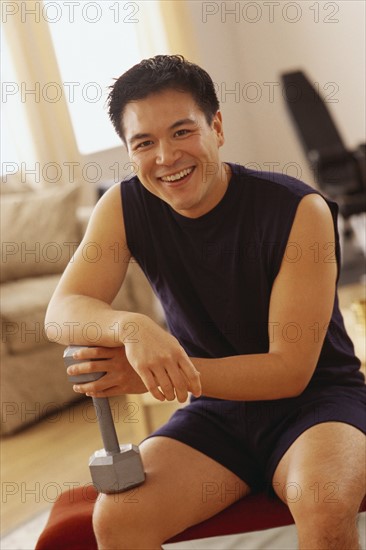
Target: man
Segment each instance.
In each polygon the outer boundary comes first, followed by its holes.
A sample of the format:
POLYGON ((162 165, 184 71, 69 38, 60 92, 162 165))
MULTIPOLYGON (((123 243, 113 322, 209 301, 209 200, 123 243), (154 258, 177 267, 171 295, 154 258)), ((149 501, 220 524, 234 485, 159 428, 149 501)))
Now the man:
POLYGON ((46 322, 77 322, 73 343, 64 334, 62 344, 90 345, 82 326, 91 321, 97 322, 103 331, 97 347, 81 350, 77 358, 86 360, 69 369, 78 373, 104 369, 107 373, 100 381, 73 387, 77 391, 96 397, 149 391, 157 399, 185 401, 191 392, 191 402, 174 414, 169 422, 141 444, 140 449, 147 477, 134 504, 102 494, 95 507, 94 526, 99 548, 158 549, 167 538, 211 516, 252 491, 272 486, 277 495, 287 503, 296 522, 300 549, 359 548, 355 518, 365 492, 365 384, 340 315, 336 292, 340 264, 335 205, 304 183, 282 175, 259 174, 220 160, 219 150, 224 142, 222 119, 212 80, 204 70, 178 56, 156 56, 133 67, 116 81, 109 95, 109 115, 138 170, 136 176, 109 189, 96 206, 82 244, 69 264, 50 303, 46 322), (142 314, 112 310, 110 304, 123 282, 131 254, 138 261, 163 304, 170 333, 142 314), (90 264, 81 254, 86 242, 97 242, 102 252, 101 261, 90 264), (213 482, 225 490, 203 499, 203 488, 213 482), (116 245, 129 251, 127 261, 115 262, 116 245), (109 358, 95 367, 90 358, 109 358), (129 338, 133 326, 136 338, 129 338))

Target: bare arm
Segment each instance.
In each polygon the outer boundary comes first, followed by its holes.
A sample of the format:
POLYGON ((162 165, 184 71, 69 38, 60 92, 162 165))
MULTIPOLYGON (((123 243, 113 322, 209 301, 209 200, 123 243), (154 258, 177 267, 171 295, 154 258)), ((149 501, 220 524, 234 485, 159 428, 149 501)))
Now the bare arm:
POLYGON ((48 307, 45 320, 47 325, 55 325, 55 340, 62 344, 96 345, 111 347, 120 346, 123 339, 123 326, 129 322, 134 322, 129 313, 117 312, 110 305, 123 283, 131 255, 126 244, 119 186, 115 184, 100 200, 94 210, 82 242, 64 272, 48 307))
MULTIPOLYGON (((126 393, 141 392, 144 388, 159 400, 178 398, 182 402, 186 400, 189 391, 199 395, 201 390, 198 372, 177 340, 145 315, 132 312, 114 310, 111 305, 124 280, 131 254, 127 248, 119 183, 106 192, 94 210, 85 235, 74 256, 67 267, 51 300, 46 315, 46 324, 56 326, 54 340, 61 344, 68 345, 94 346, 92 350, 84 349, 80 357, 86 361, 78 366, 78 372, 88 372, 102 369, 109 372, 95 387, 86 384, 79 390, 87 392, 94 388, 102 388, 104 392, 112 388, 112 393, 126 393), (124 347, 123 353, 119 350, 112 354, 115 360, 96 365, 88 359, 105 356, 106 348, 118 348, 124 347), (142 386, 136 379, 136 372, 142 381, 142 386), (117 383, 123 379, 122 385, 117 383)), ((50 329, 46 332, 52 340, 50 329)))
POLYGON ((336 263, 327 261, 330 243, 334 243, 334 229, 330 211, 324 200, 318 195, 313 194, 307 196, 300 202, 289 237, 289 242, 295 242, 300 246, 301 257, 297 262, 283 261, 272 290, 269 315, 269 352, 264 354, 245 355, 215 359, 192 358, 192 362, 201 374, 202 390, 204 395, 225 399, 242 400, 259 400, 284 398, 297 395, 303 391, 309 382, 316 366, 324 339, 315 342, 313 328, 316 322, 322 327, 329 322, 335 297, 336 263), (319 261, 314 261, 314 243, 318 243, 319 261))

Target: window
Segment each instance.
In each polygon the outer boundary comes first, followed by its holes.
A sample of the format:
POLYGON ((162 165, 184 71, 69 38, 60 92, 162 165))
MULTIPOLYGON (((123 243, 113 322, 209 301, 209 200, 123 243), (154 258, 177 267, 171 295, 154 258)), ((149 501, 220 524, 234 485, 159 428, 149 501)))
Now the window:
MULTIPOLYGON (((47 17, 63 84, 63 92, 67 101, 79 150, 84 155, 121 145, 107 114, 106 103, 109 85, 126 70, 143 58, 144 41, 154 31, 154 36, 156 53, 163 53, 166 48, 164 42, 164 34, 159 26, 158 2, 150 0, 149 2, 106 1, 100 2, 63 2, 58 5, 54 2, 44 1, 43 15, 47 17), (158 37, 160 44, 155 43, 158 37)), ((149 56, 156 54, 150 50, 149 56)))
POLYGON ((10 55, 5 33, 1 31, 1 85, 2 89, 1 110, 1 138, 0 142, 1 164, 1 174, 5 176, 17 172, 19 168, 19 160, 21 156, 17 143, 15 132, 16 127, 24 127, 24 125, 18 126, 20 120, 12 120, 12 115, 19 114, 19 103, 16 98, 19 87, 10 55))

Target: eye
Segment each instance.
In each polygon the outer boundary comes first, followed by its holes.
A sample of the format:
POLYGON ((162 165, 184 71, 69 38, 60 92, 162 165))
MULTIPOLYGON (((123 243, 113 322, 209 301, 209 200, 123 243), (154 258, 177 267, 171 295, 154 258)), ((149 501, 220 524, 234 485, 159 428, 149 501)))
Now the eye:
POLYGON ((146 148, 147 147, 153 143, 151 140, 147 140, 149 141, 146 141, 139 143, 135 146, 135 150, 142 148, 146 148))
POLYGON ((186 135, 190 133, 190 130, 186 129, 181 129, 181 130, 176 131, 174 135, 178 137, 181 137, 186 135))

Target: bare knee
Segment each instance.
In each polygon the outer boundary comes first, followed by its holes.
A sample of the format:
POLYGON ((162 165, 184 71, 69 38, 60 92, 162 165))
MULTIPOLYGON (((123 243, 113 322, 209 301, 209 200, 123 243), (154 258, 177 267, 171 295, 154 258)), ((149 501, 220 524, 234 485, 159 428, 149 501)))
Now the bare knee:
POLYGON ((125 497, 125 493, 113 495, 100 495, 95 505, 93 517, 93 527, 99 550, 148 549, 156 549, 160 548, 163 541, 159 540, 158 533, 153 531, 146 515, 140 506, 136 506, 136 502, 130 501, 125 497))
POLYGON ((359 548, 358 542, 357 521, 358 508, 354 501, 344 501, 336 500, 333 502, 320 502, 316 503, 307 501, 295 503, 289 506, 296 523, 299 539, 299 544, 300 548, 329 548, 338 549, 351 548, 355 549, 359 548))
POLYGON ((125 530, 125 526, 120 523, 125 522, 126 516, 123 514, 119 522, 118 520, 116 507, 112 496, 99 495, 99 496, 94 508, 93 519, 93 528, 99 549, 110 549, 115 547, 116 539, 119 535, 118 531, 118 527, 125 530))
POLYGON ((326 492, 316 491, 315 483, 311 488, 308 484, 307 489, 301 490, 300 484, 296 484, 296 491, 286 493, 286 502, 296 522, 297 521, 312 524, 335 524, 356 518, 361 502, 357 494, 352 494, 348 491, 338 492, 336 483, 328 483, 326 492), (332 485, 332 491, 329 489, 332 485))

